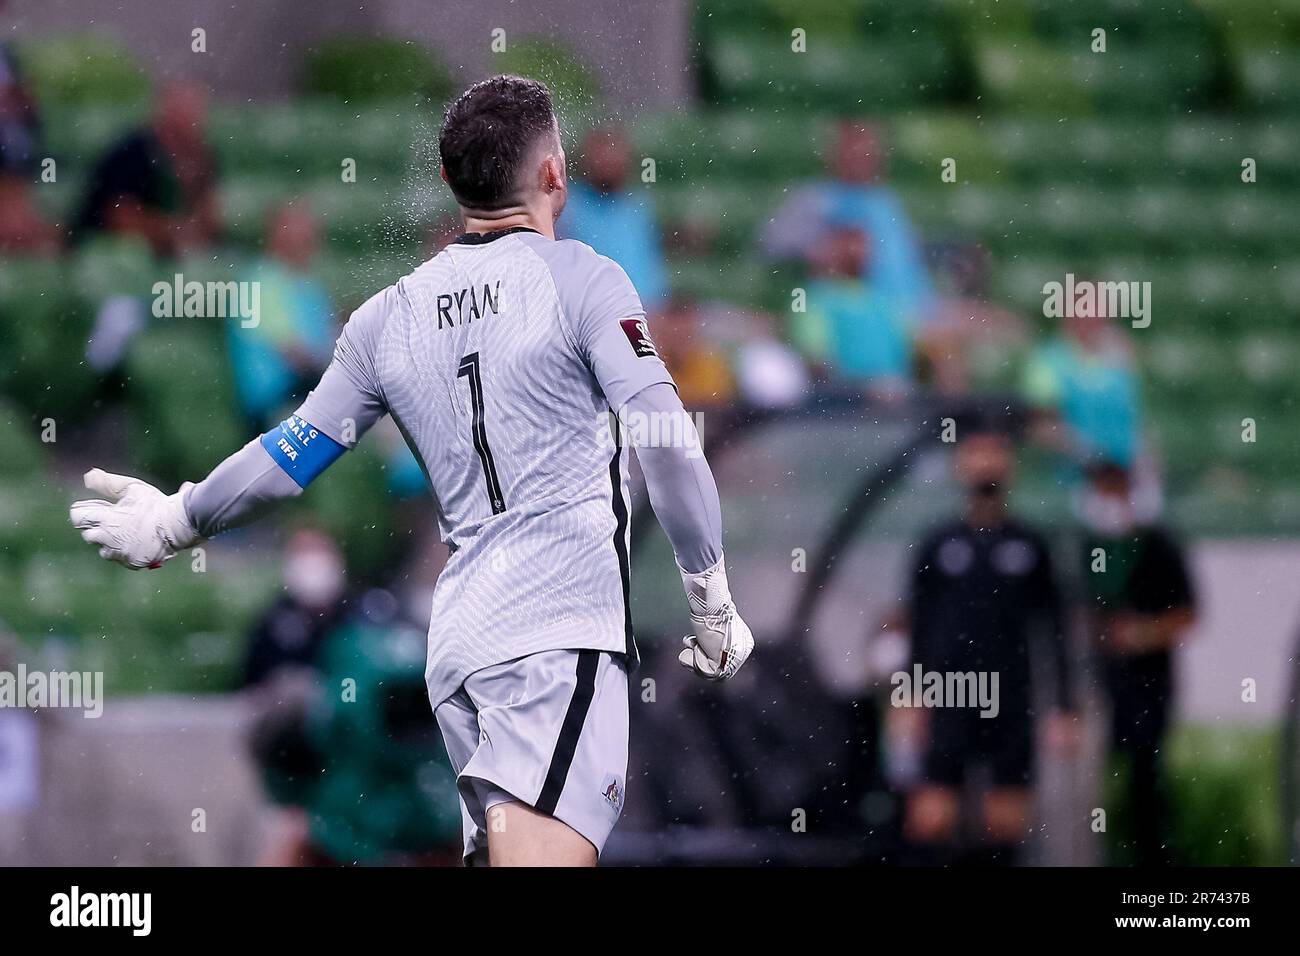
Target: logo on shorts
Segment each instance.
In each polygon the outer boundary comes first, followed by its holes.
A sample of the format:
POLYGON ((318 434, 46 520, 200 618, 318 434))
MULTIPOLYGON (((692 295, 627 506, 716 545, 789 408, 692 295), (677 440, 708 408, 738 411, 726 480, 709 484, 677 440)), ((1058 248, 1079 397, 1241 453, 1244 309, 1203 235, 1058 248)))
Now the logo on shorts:
POLYGON ((627 318, 620 320, 620 326, 633 348, 635 355, 640 358, 649 357, 658 357, 657 350, 650 336, 645 318, 627 318))
POLYGON ((616 813, 621 811, 624 797, 624 793, 621 778, 607 774, 602 784, 602 795, 616 813))

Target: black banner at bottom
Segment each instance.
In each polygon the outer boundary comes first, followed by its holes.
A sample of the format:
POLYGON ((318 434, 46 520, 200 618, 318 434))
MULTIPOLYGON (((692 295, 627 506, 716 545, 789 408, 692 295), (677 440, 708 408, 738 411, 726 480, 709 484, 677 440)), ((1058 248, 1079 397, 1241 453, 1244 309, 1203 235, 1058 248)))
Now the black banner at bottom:
POLYGON ((539 933, 591 940, 645 936, 650 943, 697 932, 742 937, 792 928, 830 943, 827 933, 848 932, 865 943, 894 939, 924 943, 995 938, 1001 941, 1090 938, 1100 935, 1184 938, 1192 934, 1227 943, 1242 933, 1288 931, 1296 921, 1298 874, 1292 869, 1138 870, 1101 869, 931 870, 917 869, 603 869, 584 871, 425 869, 79 869, 0 869, 0 922, 7 943, 77 934, 81 941, 155 939, 171 942, 372 942, 406 932, 423 933, 430 946, 499 938, 536 939, 539 933))

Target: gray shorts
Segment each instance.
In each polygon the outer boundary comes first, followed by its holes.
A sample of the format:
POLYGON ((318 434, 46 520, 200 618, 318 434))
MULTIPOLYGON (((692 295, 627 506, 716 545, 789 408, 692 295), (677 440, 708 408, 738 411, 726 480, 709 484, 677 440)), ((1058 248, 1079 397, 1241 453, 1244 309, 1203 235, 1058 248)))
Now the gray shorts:
POLYGON ((601 851, 623 808, 628 752, 628 679, 622 656, 594 650, 549 650, 473 672, 457 692, 434 709, 458 781, 467 864, 486 862, 488 812, 499 803, 521 801, 566 823, 601 851))

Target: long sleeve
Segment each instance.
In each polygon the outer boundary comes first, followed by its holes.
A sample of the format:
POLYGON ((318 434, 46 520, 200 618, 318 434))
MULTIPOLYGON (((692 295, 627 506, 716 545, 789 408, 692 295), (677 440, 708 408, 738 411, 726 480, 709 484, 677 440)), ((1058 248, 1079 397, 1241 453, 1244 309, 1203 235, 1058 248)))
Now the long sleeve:
POLYGON ((722 538, 719 496, 712 473, 700 449, 698 434, 672 385, 659 383, 645 388, 630 399, 623 409, 623 418, 630 434, 636 435, 637 422, 677 423, 668 433, 683 439, 679 444, 637 444, 636 454, 644 475, 652 507, 673 548, 678 564, 683 571, 699 573, 715 565, 722 556, 722 538))
POLYGON ((386 410, 374 368, 375 347, 388 313, 402 304, 396 287, 390 287, 371 298, 354 313, 338 339, 332 361, 313 390, 294 415, 223 461, 206 478, 186 491, 183 501, 190 522, 206 538, 257 519, 280 501, 295 496, 357 441, 386 410))
POLYGON ((187 514, 196 530, 206 538, 257 519, 282 500, 300 495, 303 489, 267 452, 260 439, 255 439, 219 464, 204 480, 190 488, 183 499, 187 514))
POLYGON ((390 286, 374 296, 354 312, 339 337, 332 360, 317 386, 308 396, 296 414, 298 418, 316 428, 344 447, 352 448, 366 431, 387 411, 375 365, 375 357, 384 324, 392 312, 403 307, 403 297, 396 286, 390 286))
POLYGON ((592 372, 610 409, 617 414, 641 463, 653 509, 670 540, 681 569, 697 574, 715 565, 722 556, 720 507, 716 485, 701 452, 698 433, 679 399, 675 385, 653 341, 643 305, 628 276, 618 264, 578 242, 537 243, 535 248, 548 262, 555 280, 570 341, 592 372), (671 442, 637 440, 645 433, 674 436, 671 442))

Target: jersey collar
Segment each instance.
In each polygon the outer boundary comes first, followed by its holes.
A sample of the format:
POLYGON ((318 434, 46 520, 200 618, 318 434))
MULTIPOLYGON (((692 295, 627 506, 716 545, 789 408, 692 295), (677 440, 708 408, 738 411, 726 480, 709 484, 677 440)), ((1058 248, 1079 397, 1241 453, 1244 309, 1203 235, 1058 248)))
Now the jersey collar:
POLYGON ((453 242, 460 244, 474 245, 487 243, 506 236, 521 233, 531 233, 541 235, 538 231, 530 227, 520 226, 510 227, 510 228, 483 233, 466 233, 457 237, 453 242))

